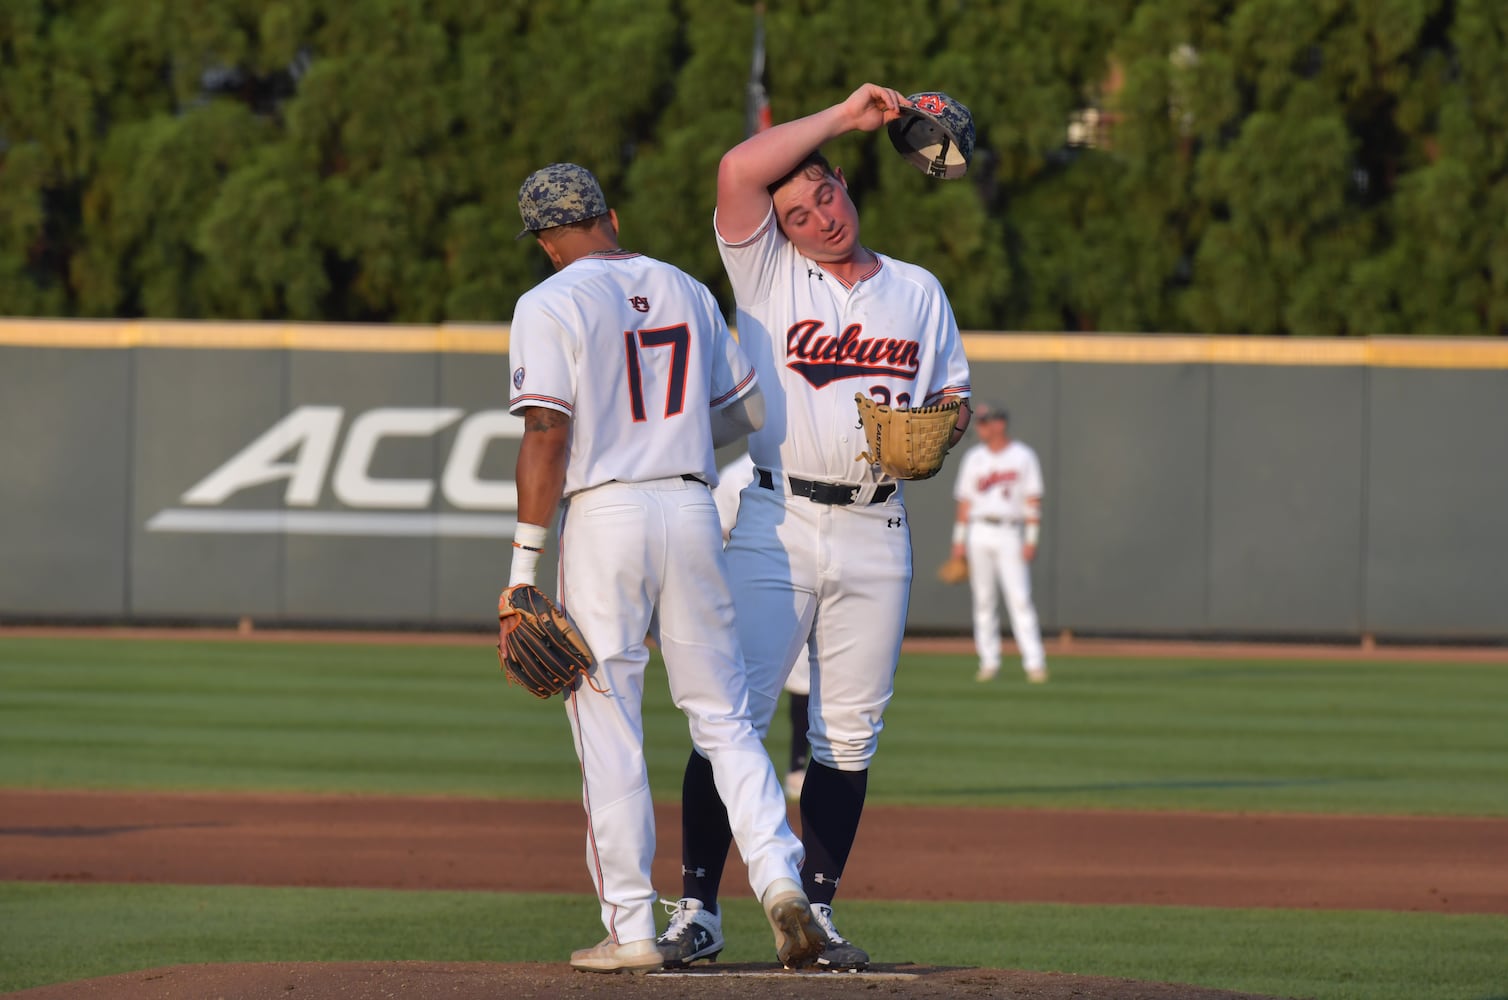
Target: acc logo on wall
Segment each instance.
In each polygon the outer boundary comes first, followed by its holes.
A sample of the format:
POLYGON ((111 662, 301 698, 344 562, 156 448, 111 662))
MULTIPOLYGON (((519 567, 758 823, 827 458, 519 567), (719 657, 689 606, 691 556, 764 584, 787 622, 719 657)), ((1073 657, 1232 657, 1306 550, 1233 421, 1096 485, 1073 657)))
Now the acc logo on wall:
POLYGON ((463 410, 456 408, 377 408, 358 414, 340 442, 344 411, 340 406, 301 405, 181 495, 181 506, 159 510, 145 525, 152 532, 398 536, 512 537, 516 523, 516 482, 482 480, 480 469, 487 447, 495 439, 522 437, 523 420, 503 410, 479 411, 462 420, 463 410), (438 482, 424 478, 378 478, 370 471, 380 442, 393 437, 429 437, 458 423, 457 431, 438 482), (241 490, 284 480, 283 509, 237 510, 227 505, 241 490), (343 510, 317 510, 326 482, 343 510), (436 487, 452 511, 433 511, 436 487))

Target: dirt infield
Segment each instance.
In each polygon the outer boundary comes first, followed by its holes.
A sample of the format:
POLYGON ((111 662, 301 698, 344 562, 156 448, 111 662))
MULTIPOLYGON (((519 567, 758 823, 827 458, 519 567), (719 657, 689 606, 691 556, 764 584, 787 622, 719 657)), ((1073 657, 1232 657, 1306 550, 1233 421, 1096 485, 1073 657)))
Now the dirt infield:
MULTIPOLYGON (((1508 913, 1508 819, 1482 819, 891 807, 869 806, 844 883, 844 898, 1401 910, 1444 913, 1508 913)), ((582 857, 584 819, 579 804, 468 799, 0 791, 0 879, 589 893, 582 857)), ((661 843, 654 870, 655 884, 666 890, 679 886, 678 806, 657 808, 661 843)), ((731 891, 748 883, 735 854, 725 880, 731 891)))
MULTIPOLYGON (((867 812, 843 894, 850 899, 978 900, 1404 910, 1446 913, 1508 913, 1508 820, 974 809, 953 810, 873 806, 867 812), (935 860, 924 869, 912 863, 918 855, 935 860)), ((589 890, 581 859, 582 815, 576 803, 350 797, 0 791, 0 878, 15 880, 235 884, 582 893, 589 890)), ((620 996, 845 998, 858 992, 917 1000, 960 995, 1167 1000, 1214 1000, 1248 995, 1185 986, 1019 971, 877 966, 867 975, 780 973, 771 966, 716 966, 692 976, 598 977, 574 973, 563 965, 342 963, 175 967, 12 993, 27 1000, 307 997, 535 997, 620 996)), ((668 833, 654 867, 657 886, 678 885, 678 842, 668 833)), ((678 829, 674 806, 657 816, 662 832, 678 829)), ((734 858, 725 885, 746 885, 745 872, 734 858)))

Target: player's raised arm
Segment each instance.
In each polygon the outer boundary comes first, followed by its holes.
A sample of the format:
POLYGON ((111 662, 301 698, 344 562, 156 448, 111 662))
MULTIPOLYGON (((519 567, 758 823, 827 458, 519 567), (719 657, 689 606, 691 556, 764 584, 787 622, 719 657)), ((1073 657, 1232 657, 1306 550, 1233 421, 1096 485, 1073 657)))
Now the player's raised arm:
POLYGON ((802 118, 774 126, 747 139, 725 154, 718 169, 717 228, 724 239, 734 243, 751 236, 767 215, 772 200, 768 188, 793 170, 805 157, 828 140, 852 131, 874 131, 900 116, 900 109, 908 104, 897 90, 865 83, 842 102, 802 118))

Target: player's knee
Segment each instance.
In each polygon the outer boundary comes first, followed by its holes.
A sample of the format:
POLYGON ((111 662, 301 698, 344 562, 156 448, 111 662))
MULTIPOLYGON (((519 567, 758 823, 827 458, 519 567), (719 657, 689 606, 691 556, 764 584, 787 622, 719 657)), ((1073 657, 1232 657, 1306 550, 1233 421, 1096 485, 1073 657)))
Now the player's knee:
POLYGON ((867 769, 873 757, 877 742, 877 737, 856 741, 836 741, 824 740, 814 734, 811 739, 811 759, 833 769, 843 771, 855 771, 867 769))

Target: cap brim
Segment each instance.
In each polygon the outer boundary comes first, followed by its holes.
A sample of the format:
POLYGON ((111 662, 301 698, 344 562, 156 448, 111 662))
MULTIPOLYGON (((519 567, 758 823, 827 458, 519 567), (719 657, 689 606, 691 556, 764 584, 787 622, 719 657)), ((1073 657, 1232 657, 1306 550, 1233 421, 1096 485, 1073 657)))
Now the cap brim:
POLYGON ((930 176, 951 179, 963 176, 969 164, 948 129, 934 116, 918 108, 903 106, 901 116, 888 124, 887 131, 894 147, 909 163, 930 176))
POLYGON ((522 239, 526 237, 535 235, 535 231, 527 228, 517 234, 514 238, 515 241, 522 239))

